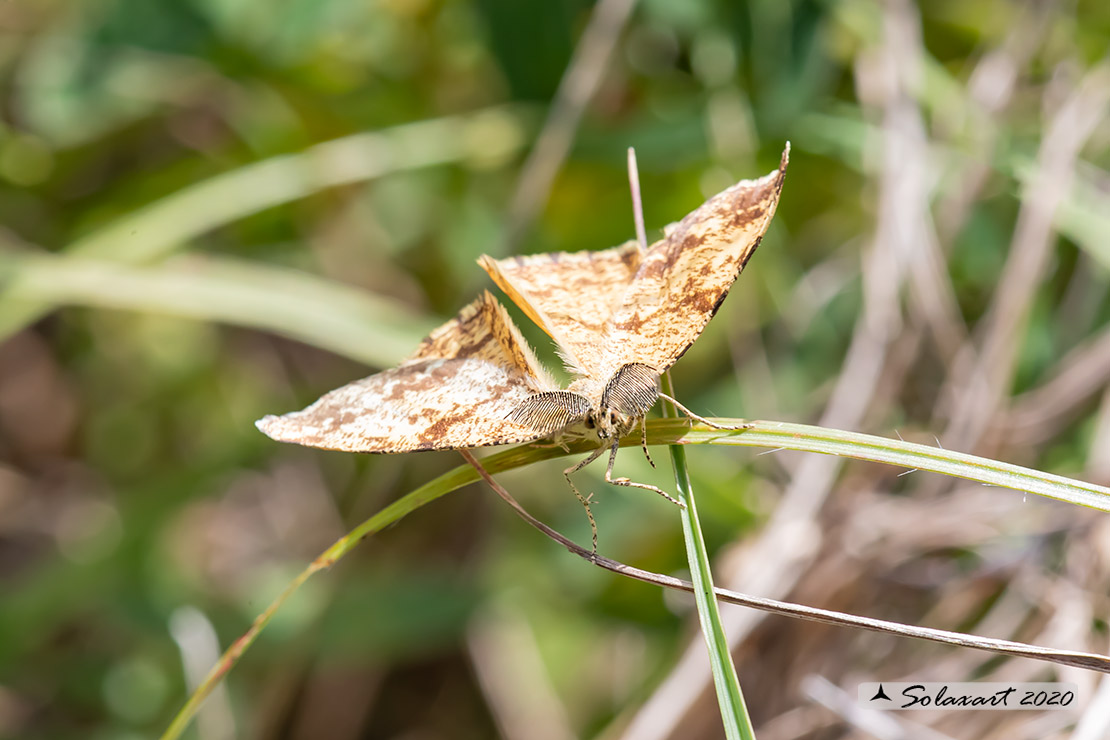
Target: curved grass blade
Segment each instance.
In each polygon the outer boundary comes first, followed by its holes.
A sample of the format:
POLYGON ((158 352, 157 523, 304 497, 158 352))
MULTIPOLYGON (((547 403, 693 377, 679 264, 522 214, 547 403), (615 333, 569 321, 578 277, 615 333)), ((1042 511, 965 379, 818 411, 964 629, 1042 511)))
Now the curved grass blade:
MULTIPOLYGON (((748 429, 736 431, 692 427, 684 420, 661 420, 649 425, 649 444, 705 444, 732 445, 808 451, 900 466, 912 470, 929 471, 1029 493, 1110 513, 1110 488, 1038 471, 1020 466, 926 445, 858 433, 783 422, 751 421, 748 429)), ((712 419, 716 423, 733 427, 742 421, 737 419, 712 419)))
POLYGON ((301 572, 254 621, 249 629, 226 650, 176 716, 162 736, 162 740, 170 740, 180 736, 207 697, 253 643, 283 604, 314 574, 333 565, 358 545, 361 540, 384 529, 424 505, 452 491, 478 480, 477 473, 468 466, 460 466, 417 489, 383 509, 334 543, 301 572))
MULTIPOLYGON (((832 454, 944 473, 987 484, 1011 488, 1110 512, 1110 489, 983 458, 896 440, 805 425, 774 422, 747 422, 751 427, 740 431, 692 429, 686 419, 651 420, 648 424, 648 443, 654 445, 716 444, 771 447, 832 454)), ((238 661, 283 604, 316 572, 328 568, 353 549, 361 540, 400 520, 407 514, 448 493, 478 480, 478 473, 467 464, 449 472, 406 495, 348 533, 309 565, 228 649, 174 719, 162 738, 168 740, 178 739, 207 696, 238 661)), ((590 446, 576 443, 567 450, 557 447, 537 448, 525 445, 487 457, 484 466, 491 474, 552 458, 581 453, 590 446)), ((678 492, 685 497, 689 494, 684 455, 676 459, 676 474, 683 473, 678 492)), ((745 422, 738 419, 716 419, 718 423, 735 426, 745 422)), ((635 435, 621 442, 634 447, 641 441, 635 435)), ((686 501, 688 511, 693 508, 691 496, 686 501)), ((690 534, 698 531, 692 518, 690 534)), ((695 592, 705 590, 704 582, 695 592)))
MULTIPOLYGON (((516 107, 493 107, 479 112, 422 121, 379 131, 361 133, 318 144, 298 153, 277 156, 247 165, 190 186, 146 206, 73 243, 63 251, 68 256, 137 264, 162 259, 203 233, 271 207, 303 198, 326 188, 369 180, 395 172, 467 160, 497 161, 518 151, 528 141, 526 116, 516 107)), ((18 278, 0 290, 0 342, 54 308, 51 303, 26 296, 18 278)))
POLYGON ((136 267, 86 258, 16 255, 0 267, 0 284, 16 275, 24 305, 73 305, 126 310, 212 321, 272 331, 377 367, 391 367, 407 354, 434 325, 434 320, 414 316, 411 308, 371 293, 303 272, 222 258, 191 255, 175 258, 153 266, 136 267))

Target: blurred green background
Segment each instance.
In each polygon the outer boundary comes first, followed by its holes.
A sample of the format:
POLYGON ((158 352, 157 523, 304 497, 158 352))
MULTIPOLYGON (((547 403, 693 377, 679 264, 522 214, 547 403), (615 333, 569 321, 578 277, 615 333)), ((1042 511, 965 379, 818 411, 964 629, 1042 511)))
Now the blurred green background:
MULTIPOLYGON (((1108 53, 1110 6, 1097 2, 722 0, 621 2, 473 0, 6 0, 0 17, 0 737, 121 739, 157 736, 203 674, 291 578, 338 536, 386 504, 462 461, 455 452, 370 458, 277 445, 254 430, 255 418, 300 408, 328 390, 399 361, 422 336, 491 284, 474 262, 478 255, 609 248, 633 235, 624 150, 637 148, 646 218, 652 236, 734 180, 770 172, 789 139, 793 156, 776 222, 718 317, 673 372, 680 399, 697 413, 826 423, 965 450, 1104 483, 1110 480, 1110 374, 1108 53), (568 150, 526 159, 551 120, 567 121, 568 150), (557 90, 574 63, 578 82, 557 90)), ((280 613, 189 731, 199 738, 720 737, 705 672, 681 657, 700 652, 691 602, 592 568, 522 525, 487 490, 472 486, 419 511, 316 580, 280 613)), ((689 452, 703 517, 726 583, 876 616, 1105 652, 1110 531, 1097 515, 895 470, 699 446, 689 452), (744 541, 789 519, 795 527, 760 550, 744 541)), ((854 737, 850 724, 805 689, 811 673, 842 683, 917 675, 946 659, 949 680, 1008 668, 962 652, 775 620, 730 626, 743 641, 736 658, 761 737, 854 737)), ((681 574, 685 562, 676 512, 657 496, 603 485, 600 464, 581 474, 581 487, 595 492, 602 553, 647 569, 681 574)), ((554 461, 502 476, 505 484, 538 517, 585 543, 589 527, 554 461)), ((668 487, 671 477, 629 450, 617 462, 620 473, 668 487)), ((953 737, 1023 736, 1001 721, 943 727, 953 737)), ((521 326, 553 366, 551 343, 518 314, 521 326)))

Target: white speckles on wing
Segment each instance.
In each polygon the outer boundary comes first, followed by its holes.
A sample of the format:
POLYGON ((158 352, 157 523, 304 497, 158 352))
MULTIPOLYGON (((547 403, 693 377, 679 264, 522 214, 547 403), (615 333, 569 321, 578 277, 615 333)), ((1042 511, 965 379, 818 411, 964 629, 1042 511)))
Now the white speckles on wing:
POLYGON ((399 367, 359 380, 329 393, 304 410, 280 416, 268 416, 256 423, 259 429, 276 440, 335 450, 382 453, 471 447, 522 442, 540 438, 545 432, 507 420, 513 410, 533 394, 550 389, 551 383, 501 306, 486 292, 422 342, 416 353, 399 367))
POLYGON ((532 394, 522 375, 510 368, 475 359, 421 360, 366 378, 330 392, 304 410, 280 416, 268 416, 258 422, 258 428, 274 439, 327 449, 383 453, 482 446, 535 440, 542 435, 534 430, 507 420, 509 413, 532 394))

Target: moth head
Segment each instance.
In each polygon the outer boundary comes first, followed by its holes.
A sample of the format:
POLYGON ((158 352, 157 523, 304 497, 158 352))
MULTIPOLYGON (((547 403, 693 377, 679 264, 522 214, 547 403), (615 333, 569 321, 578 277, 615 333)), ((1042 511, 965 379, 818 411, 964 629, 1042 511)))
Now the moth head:
POLYGON ((636 419, 626 415, 617 410, 610 407, 603 407, 594 411, 586 421, 587 428, 593 428, 601 441, 609 441, 618 439, 628 433, 635 425, 636 419))

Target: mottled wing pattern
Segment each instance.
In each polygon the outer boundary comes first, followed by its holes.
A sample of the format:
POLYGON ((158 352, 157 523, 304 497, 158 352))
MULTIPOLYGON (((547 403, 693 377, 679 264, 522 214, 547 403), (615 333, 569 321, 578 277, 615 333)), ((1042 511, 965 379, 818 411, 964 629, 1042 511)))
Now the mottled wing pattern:
POLYGON ((552 384, 502 308, 487 291, 423 341, 415 354, 398 367, 365 378, 328 393, 306 409, 281 416, 267 416, 256 423, 260 430, 275 440, 328 449, 358 452, 388 453, 520 443, 545 437, 551 431, 508 419, 519 405, 538 393, 551 391, 552 384))
POLYGON ((762 178, 742 181, 717 195, 664 232, 666 236, 647 251, 638 270, 611 315, 602 340, 603 353, 596 377, 608 378, 628 363, 643 363, 663 373, 692 345, 722 303, 735 279, 757 247, 774 214, 787 168, 789 151, 787 146, 778 169, 762 178))
POLYGON ((503 291, 538 325, 554 339, 571 370, 581 375, 593 375, 598 368, 604 330, 613 309, 640 266, 641 253, 635 241, 621 246, 597 252, 555 253, 495 260, 487 256, 480 257, 479 263, 503 291))
POLYGON ((538 392, 551 390, 557 386, 540 362, 505 310, 488 291, 483 291, 479 298, 461 310, 456 317, 430 333, 403 364, 426 359, 473 359, 485 361, 519 370, 528 386, 538 392))

